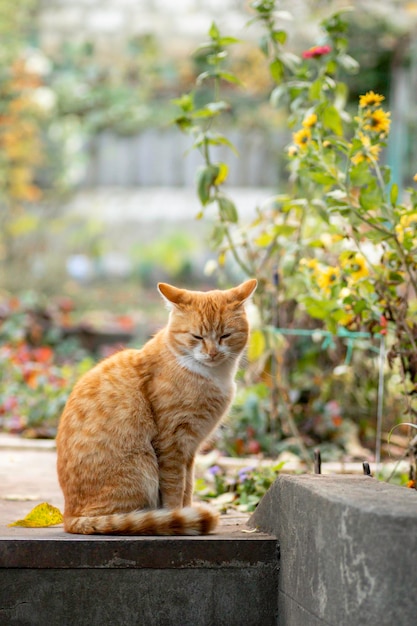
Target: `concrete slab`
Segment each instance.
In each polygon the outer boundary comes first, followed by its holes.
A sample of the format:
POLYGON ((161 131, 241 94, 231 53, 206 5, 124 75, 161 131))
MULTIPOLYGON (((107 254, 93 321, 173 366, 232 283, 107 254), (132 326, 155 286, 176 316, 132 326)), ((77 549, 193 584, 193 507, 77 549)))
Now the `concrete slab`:
POLYGON ((303 626, 308 624, 332 626, 355 626, 362 624, 385 626, 413 626, 416 622, 416 601, 411 589, 415 581, 415 556, 417 552, 417 491, 381 483, 371 477, 359 476, 323 476, 317 475, 289 476, 281 475, 266 495, 249 521, 249 525, 276 535, 280 545, 279 610, 279 626, 303 626))

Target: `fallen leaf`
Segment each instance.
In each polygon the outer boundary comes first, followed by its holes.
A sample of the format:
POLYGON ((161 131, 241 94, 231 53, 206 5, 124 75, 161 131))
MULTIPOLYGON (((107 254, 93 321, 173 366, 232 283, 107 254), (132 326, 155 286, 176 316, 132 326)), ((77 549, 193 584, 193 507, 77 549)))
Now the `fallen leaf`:
POLYGON ((23 527, 28 527, 39 528, 52 526, 63 523, 63 517, 59 509, 49 504, 44 502, 35 507, 27 514, 25 518, 9 524, 10 527, 16 526, 23 527))

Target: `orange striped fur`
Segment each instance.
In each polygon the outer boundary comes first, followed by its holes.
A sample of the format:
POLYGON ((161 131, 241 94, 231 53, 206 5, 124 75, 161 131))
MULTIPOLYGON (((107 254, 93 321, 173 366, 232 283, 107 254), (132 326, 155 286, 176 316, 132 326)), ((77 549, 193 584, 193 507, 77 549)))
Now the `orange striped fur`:
POLYGON ((232 289, 221 291, 198 292, 178 289, 162 282, 157 287, 171 309, 168 324, 139 350, 124 350, 101 362, 81 378, 72 391, 61 418, 57 434, 58 476, 65 499, 64 527, 67 532, 85 534, 190 535, 208 533, 216 527, 218 514, 203 505, 192 506, 194 459, 199 446, 215 428, 230 406, 235 390, 234 378, 240 357, 247 342, 249 329, 244 304, 256 288, 256 280, 252 279, 232 289))

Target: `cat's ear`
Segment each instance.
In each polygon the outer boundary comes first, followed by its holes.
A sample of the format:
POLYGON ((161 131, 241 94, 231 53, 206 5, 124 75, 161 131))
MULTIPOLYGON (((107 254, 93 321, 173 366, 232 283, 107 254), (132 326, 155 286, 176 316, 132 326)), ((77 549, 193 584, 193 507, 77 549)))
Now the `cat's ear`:
POLYGON ((257 279, 251 279, 246 281, 240 285, 230 290, 230 294, 232 302, 238 303, 240 305, 246 302, 253 294, 257 286, 257 279))
POLYGON ((186 296, 186 291, 165 283, 158 283, 157 287, 160 293, 170 308, 172 308, 172 305, 178 305, 185 304, 187 299, 186 296))

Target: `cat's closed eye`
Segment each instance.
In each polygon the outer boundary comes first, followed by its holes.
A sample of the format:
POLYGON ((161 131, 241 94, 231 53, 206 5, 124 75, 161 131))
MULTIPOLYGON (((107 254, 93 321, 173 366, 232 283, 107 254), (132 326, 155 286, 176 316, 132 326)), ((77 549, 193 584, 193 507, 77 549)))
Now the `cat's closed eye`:
POLYGON ((191 333, 191 335, 194 339, 199 340, 203 340, 203 337, 198 335, 196 335, 191 333))
POLYGON ((231 335, 231 333, 226 333, 222 335, 221 334, 220 340, 226 339, 230 337, 231 335))

